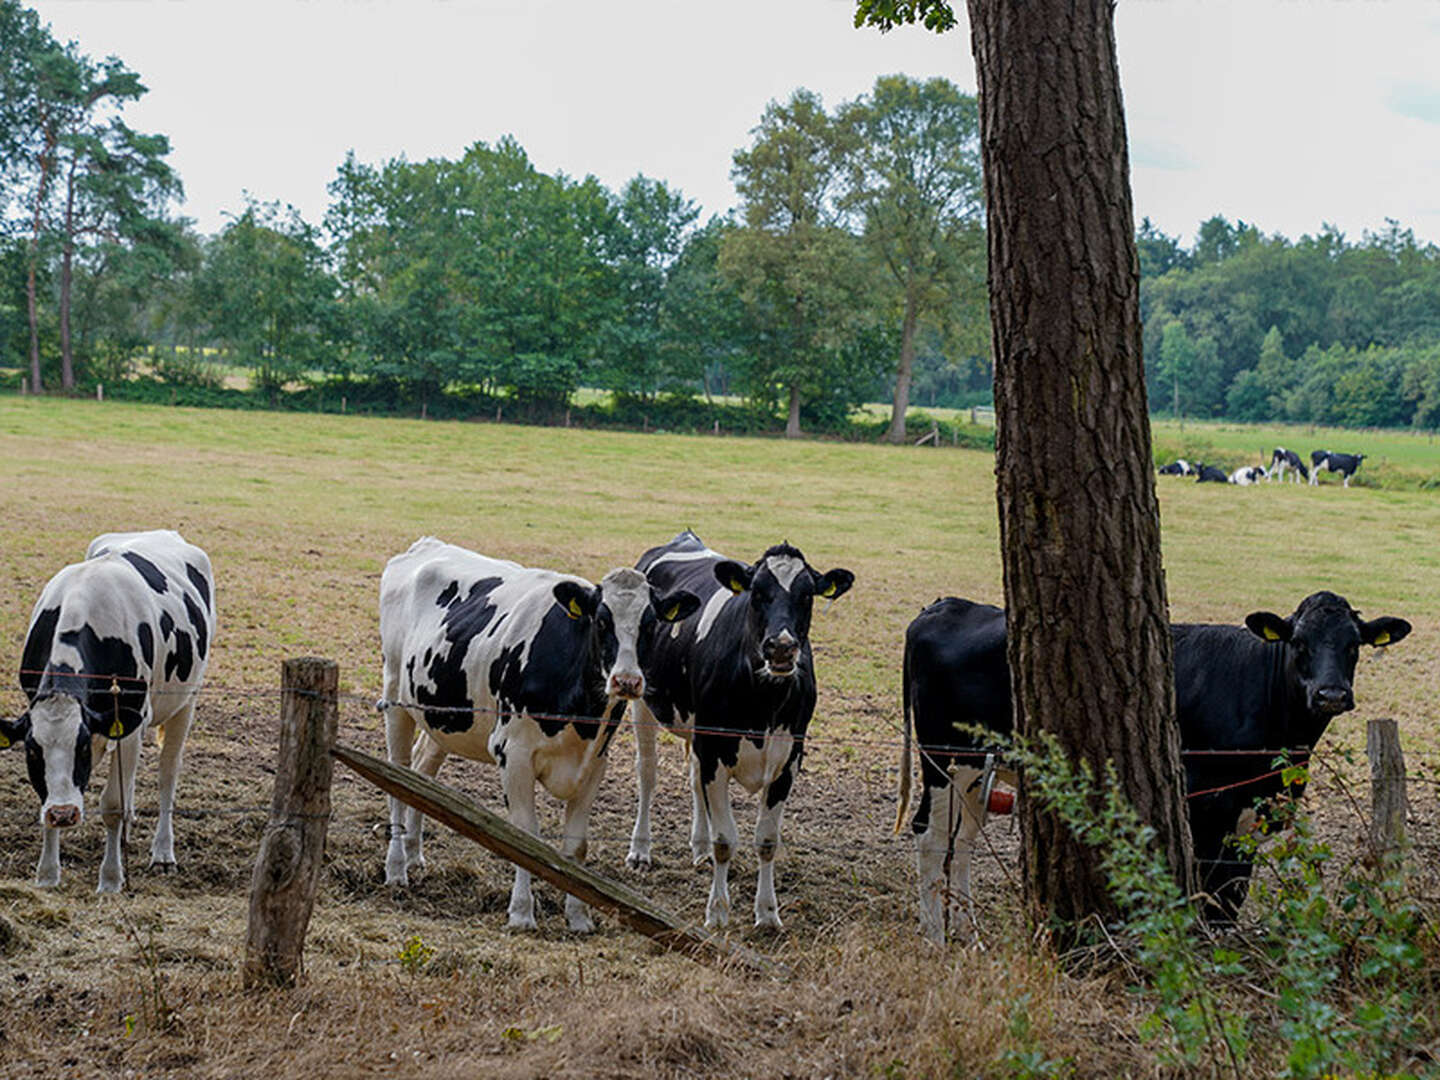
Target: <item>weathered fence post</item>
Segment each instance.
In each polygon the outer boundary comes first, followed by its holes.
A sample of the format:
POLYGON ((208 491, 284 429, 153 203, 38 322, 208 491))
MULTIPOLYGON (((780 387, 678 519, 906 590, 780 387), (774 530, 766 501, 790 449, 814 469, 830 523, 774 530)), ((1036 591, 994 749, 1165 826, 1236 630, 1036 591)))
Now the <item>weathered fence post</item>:
POLYGON ((96 400, 103 403, 104 397, 103 388, 103 384, 97 382, 96 387, 96 400))
POLYGON ((1371 842, 1378 857, 1403 847, 1408 806, 1405 778, 1405 766, 1396 722, 1392 719, 1373 719, 1368 722, 1366 751, 1370 764, 1372 804, 1371 842))
POLYGON ((338 666, 333 661, 315 658, 286 659, 282 667, 281 727, 271 817, 261 843, 252 879, 243 981, 245 988, 293 985, 300 971, 304 941, 315 900, 330 813, 331 752, 336 740, 338 720, 338 666))

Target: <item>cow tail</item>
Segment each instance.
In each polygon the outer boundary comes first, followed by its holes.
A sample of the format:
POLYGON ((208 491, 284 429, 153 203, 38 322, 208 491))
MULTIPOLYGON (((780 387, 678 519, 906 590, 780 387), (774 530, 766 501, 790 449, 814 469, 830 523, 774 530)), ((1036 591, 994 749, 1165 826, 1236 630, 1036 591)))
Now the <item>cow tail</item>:
POLYGON ((903 735, 897 814, 893 829, 894 833, 900 832, 907 814, 911 791, 911 754, 912 732, 911 703, 911 679, 909 650, 907 646, 902 669, 902 689, 903 735))

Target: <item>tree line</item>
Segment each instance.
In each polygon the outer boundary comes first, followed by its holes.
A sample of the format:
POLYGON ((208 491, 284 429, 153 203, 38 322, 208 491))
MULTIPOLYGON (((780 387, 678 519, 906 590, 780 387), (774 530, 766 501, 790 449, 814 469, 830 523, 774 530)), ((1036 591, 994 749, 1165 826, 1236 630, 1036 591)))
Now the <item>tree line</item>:
POLYGON ((942 79, 880 78, 872 92, 830 110, 808 89, 769 106, 732 164, 740 207, 702 224, 697 206, 665 181, 639 175, 614 192, 594 178, 541 173, 514 138, 475 143, 456 159, 340 162, 322 222, 309 222, 290 206, 249 198, 218 233, 206 237, 171 212, 181 189, 164 136, 138 134, 123 123, 124 106, 146 93, 138 75, 114 57, 98 64, 72 43, 58 43, 34 13, 14 0, 1 0, 5 231, 0 257, 0 364, 20 369, 33 387, 71 389, 97 382, 122 387, 138 376, 172 386, 218 386, 223 365, 248 369, 255 394, 276 403, 297 383, 323 381, 385 405, 437 410, 456 399, 554 413, 585 385, 661 410, 668 401, 740 399, 754 412, 783 418, 788 433, 840 424, 863 401, 900 399, 894 438, 903 437, 903 406, 913 392, 936 404, 975 401, 988 395, 988 336, 984 312, 984 248, 974 99, 942 79))
MULTIPOLYGON (((0 0, 0 367, 17 372, 5 382, 68 391, 103 383, 114 393, 219 392, 225 371, 246 369, 252 388, 244 403, 283 405, 304 385, 373 408, 462 415, 495 408, 546 416, 565 410, 581 386, 610 392, 620 412, 673 419, 698 416, 696 406, 736 401, 752 426, 837 430, 866 400, 892 403, 888 438, 903 439, 905 407, 988 404, 992 378, 976 101, 945 80, 882 76, 871 92, 830 110, 808 89, 769 105, 731 163, 739 206, 702 223, 696 204, 667 182, 639 175, 614 192, 595 179, 539 172, 514 138, 475 143, 456 159, 339 162, 324 219, 309 222, 288 205, 249 198, 213 236, 173 213, 182 189, 164 135, 138 133, 124 122, 124 109, 147 89, 120 59, 93 60, 74 43, 60 43, 19 0, 0 0)), ((1395 222, 1352 243, 1331 226, 1295 242, 1219 216, 1202 223, 1190 248, 1143 220, 1138 230, 1145 363, 1152 410, 1187 417, 1435 427, 1440 409, 1440 256, 1395 222)))

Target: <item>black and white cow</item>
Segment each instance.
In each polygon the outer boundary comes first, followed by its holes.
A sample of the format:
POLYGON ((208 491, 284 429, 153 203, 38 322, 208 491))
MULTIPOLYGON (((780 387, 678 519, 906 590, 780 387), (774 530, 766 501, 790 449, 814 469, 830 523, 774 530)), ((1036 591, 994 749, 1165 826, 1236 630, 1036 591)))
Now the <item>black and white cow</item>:
POLYGON ((1197 466, 1197 483, 1209 482, 1230 483, 1230 477, 1224 470, 1218 467, 1202 463, 1197 466))
POLYGON ((1351 477, 1355 474, 1366 455, 1362 454, 1351 455, 1321 450, 1317 450, 1311 453, 1312 467, 1309 484, 1317 485, 1320 472, 1324 471, 1339 473, 1343 479, 1343 486, 1347 488, 1351 477))
POLYGON ((1235 470, 1228 478, 1230 483, 1241 486, 1249 486, 1258 483, 1262 480, 1267 478, 1267 471, 1261 466, 1244 466, 1235 470))
POLYGON ((849 590, 855 577, 846 569, 815 572, 798 549, 784 543, 769 548, 752 566, 736 562, 710 549, 688 529, 664 545, 648 550, 636 564, 659 589, 685 589, 702 599, 700 613, 656 635, 652 676, 643 700, 635 703, 639 803, 627 863, 634 868, 651 864, 650 813, 655 781, 657 720, 689 740, 692 793, 691 850, 697 866, 713 858, 712 886, 706 909, 706 926, 727 926, 730 917, 729 864, 739 839, 728 790, 731 778, 761 798, 755 835, 759 866, 755 906, 755 926, 781 928, 773 874, 784 806, 803 752, 803 742, 817 697, 809 633, 814 598, 835 599, 849 590))
POLYGON ((33 610, 20 664, 19 682, 30 703, 17 721, 0 721, 0 747, 23 743, 30 782, 41 801, 42 851, 36 870, 36 884, 55 887, 60 881, 59 839, 61 830, 79 825, 84 819, 84 794, 92 769, 113 742, 115 749, 99 804, 107 832, 97 891, 119 892, 125 881, 122 853, 124 831, 133 819, 134 786, 141 742, 147 729, 153 729, 160 744, 159 817, 151 848, 151 865, 170 870, 175 864, 171 813, 182 753, 212 646, 216 625, 213 577, 207 554, 171 530, 103 534, 90 543, 85 561, 65 567, 48 582, 33 610))
POLYGON ((1267 479, 1273 479, 1283 482, 1285 478, 1285 473, 1287 469, 1293 470, 1293 482, 1298 483, 1304 478, 1308 479, 1309 472, 1299 455, 1293 451, 1282 447, 1278 447, 1273 450, 1271 463, 1267 479))
MULTIPOLYGON (((1360 645, 1385 646, 1403 639, 1412 629, 1406 620, 1387 617, 1364 621, 1341 596, 1319 591, 1306 598, 1288 619, 1262 610, 1246 617, 1245 625, 1173 624, 1176 696, 1184 761, 1192 835, 1209 920, 1231 921, 1247 894, 1252 858, 1226 841, 1253 824, 1256 804, 1282 793, 1283 785, 1270 753, 1249 754, 1232 752, 1293 750, 1292 761, 1303 764, 1334 716, 1354 708, 1353 678, 1360 645)), ((1004 612, 999 608, 952 597, 935 601, 911 623, 906 636, 903 676, 905 736, 897 830, 909 804, 911 724, 920 748, 923 794, 911 826, 916 836, 922 932, 935 941, 943 938, 946 915, 969 910, 971 849, 985 821, 985 740, 955 729, 967 724, 1007 735, 1013 730, 1004 612), (956 890, 947 889, 945 861, 951 835, 955 837, 952 869, 956 890), (945 913, 941 898, 949 894, 953 907, 945 913), (954 763, 953 786, 946 771, 954 763)), ((999 777, 1013 784, 1014 773, 1000 770, 999 777)))
POLYGON ((1158 469, 1158 473, 1162 475, 1191 476, 1196 475, 1198 468, 1184 459, 1178 459, 1174 462, 1163 466, 1158 469))
MULTIPOLYGON (((380 624, 384 673, 383 702, 389 760, 409 766, 418 725, 425 734, 417 768, 433 778, 448 754, 499 764, 509 821, 533 834, 537 831, 535 782, 565 803, 562 852, 583 862, 589 814, 605 770, 608 747, 626 703, 644 694, 652 624, 681 619, 696 609, 699 600, 679 589, 663 597, 652 589, 644 574, 626 567, 610 571, 598 587, 579 577, 490 558, 427 536, 387 562, 380 584, 380 624)), ((391 798, 386 883, 405 885, 410 871, 424 866, 420 814, 391 798)), ((509 905, 509 926, 519 929, 536 928, 530 872, 517 869, 509 905)), ((585 903, 567 895, 565 908, 569 928, 583 933, 594 928, 585 903)))

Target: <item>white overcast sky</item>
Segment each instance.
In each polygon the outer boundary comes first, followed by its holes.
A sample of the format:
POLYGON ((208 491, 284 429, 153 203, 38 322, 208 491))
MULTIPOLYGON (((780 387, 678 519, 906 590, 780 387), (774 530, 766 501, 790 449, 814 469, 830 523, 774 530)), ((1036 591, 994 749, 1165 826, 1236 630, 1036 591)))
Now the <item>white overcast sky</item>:
MULTIPOLYGON (((337 166, 352 148, 363 161, 459 155, 469 144, 514 135, 541 171, 595 176, 614 190, 640 172, 678 187, 708 214, 726 211, 736 200, 729 176, 732 151, 746 143, 766 104, 802 86, 819 92, 830 107, 868 91, 879 74, 944 75, 974 93, 975 79, 966 26, 939 37, 912 26, 885 35, 851 27, 852 0, 213 0, 31 0, 59 39, 74 39, 93 57, 115 54, 140 73, 150 93, 125 113, 133 127, 168 134, 188 198, 181 211, 212 232, 251 194, 292 203, 312 222, 321 220, 337 166)), ((1395 217, 1425 240, 1440 242, 1440 1, 1419 0, 1119 0, 1118 48, 1131 146, 1136 212, 1190 244, 1200 221, 1217 212, 1294 238, 1332 222, 1353 239, 1395 217)))

